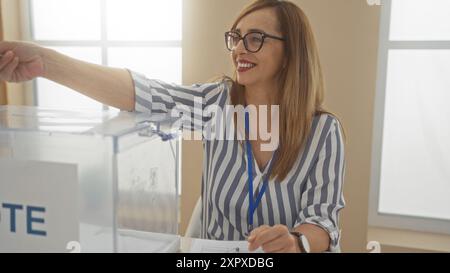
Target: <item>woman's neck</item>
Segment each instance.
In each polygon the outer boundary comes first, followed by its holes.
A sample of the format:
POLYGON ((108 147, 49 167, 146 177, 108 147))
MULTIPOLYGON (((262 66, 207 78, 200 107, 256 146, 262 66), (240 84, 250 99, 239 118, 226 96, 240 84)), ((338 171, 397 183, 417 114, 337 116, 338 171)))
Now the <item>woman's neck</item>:
POLYGON ((275 93, 278 91, 274 88, 276 87, 270 88, 264 88, 260 87, 246 86, 245 89, 245 100, 247 105, 254 105, 257 107, 261 106, 266 105, 270 108, 270 104, 271 105, 275 104, 275 93))

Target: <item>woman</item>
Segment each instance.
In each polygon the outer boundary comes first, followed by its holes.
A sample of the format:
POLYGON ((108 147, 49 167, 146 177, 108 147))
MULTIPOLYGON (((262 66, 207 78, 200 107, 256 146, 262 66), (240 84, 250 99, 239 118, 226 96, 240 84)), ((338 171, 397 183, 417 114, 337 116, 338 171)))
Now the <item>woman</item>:
MULTIPOLYGON (((148 79, 139 74, 122 69, 104 67, 79 61, 50 50, 26 43, 0 42, 0 79, 15 82, 28 80, 41 76, 67 86, 101 102, 125 110, 155 113, 168 112, 179 106, 192 109, 198 100, 203 108, 213 105, 223 107, 227 105, 240 105, 260 107, 267 105, 279 105, 279 134, 277 149, 260 149, 268 141, 259 136, 249 139, 250 128, 263 126, 259 120, 245 116, 245 142, 241 142, 236 138, 230 141, 214 139, 204 140, 204 156, 202 190, 202 237, 223 240, 248 240, 250 251, 260 247, 266 252, 307 252, 338 251, 340 234, 338 226, 339 211, 345 206, 342 191, 344 172, 344 150, 340 126, 337 119, 322 109, 323 93, 323 80, 317 49, 309 22, 299 7, 287 1, 257 0, 244 9, 234 23, 230 31, 225 34, 226 44, 236 70, 235 78, 231 80, 185 87, 148 79)), ((275 111, 269 111, 269 121, 275 111)))

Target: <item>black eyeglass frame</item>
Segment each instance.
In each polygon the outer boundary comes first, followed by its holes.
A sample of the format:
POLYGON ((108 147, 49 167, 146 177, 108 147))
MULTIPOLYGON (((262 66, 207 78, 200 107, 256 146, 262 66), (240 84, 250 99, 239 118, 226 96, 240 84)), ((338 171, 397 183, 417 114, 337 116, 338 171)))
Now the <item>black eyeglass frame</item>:
POLYGON ((258 31, 252 31, 247 33, 243 36, 239 33, 235 31, 228 31, 224 33, 225 38, 225 42, 226 46, 229 51, 233 51, 234 49, 228 47, 228 35, 229 37, 231 33, 232 34, 238 35, 239 41, 243 39, 244 46, 246 50, 252 53, 256 53, 256 52, 260 51, 264 44, 266 38, 276 39, 277 40, 284 41, 287 39, 280 37, 279 37, 262 32, 258 31), (248 48, 246 37, 251 34, 261 34, 262 38, 262 41, 258 49, 253 51, 248 48))

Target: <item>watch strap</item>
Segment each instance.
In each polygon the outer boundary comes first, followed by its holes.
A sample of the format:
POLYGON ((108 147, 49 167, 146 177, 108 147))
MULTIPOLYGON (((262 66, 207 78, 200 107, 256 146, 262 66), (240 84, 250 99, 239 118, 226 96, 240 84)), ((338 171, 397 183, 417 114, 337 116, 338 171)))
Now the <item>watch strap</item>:
POLYGON ((305 236, 301 233, 296 231, 292 231, 289 233, 296 237, 298 245, 300 249, 301 253, 306 253, 306 251, 304 247, 303 242, 301 238, 301 236, 305 236))

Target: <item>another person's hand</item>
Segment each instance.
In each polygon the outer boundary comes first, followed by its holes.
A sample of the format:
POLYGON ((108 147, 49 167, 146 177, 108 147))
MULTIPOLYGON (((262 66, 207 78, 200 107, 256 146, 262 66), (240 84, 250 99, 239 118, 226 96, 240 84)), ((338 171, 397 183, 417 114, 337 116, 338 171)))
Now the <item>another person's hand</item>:
POLYGON ((278 225, 272 226, 262 225, 251 232, 248 238, 249 246, 249 251, 253 251, 260 247, 267 253, 296 253, 300 252, 299 246, 297 240, 295 236, 291 235, 287 226, 283 225, 278 225))
POLYGON ((11 82, 19 82, 28 81, 40 76, 44 76, 45 72, 45 67, 43 58, 41 52, 41 47, 30 43, 20 42, 13 42, 1 41, 0 44, 0 66, 0 80, 11 82))

